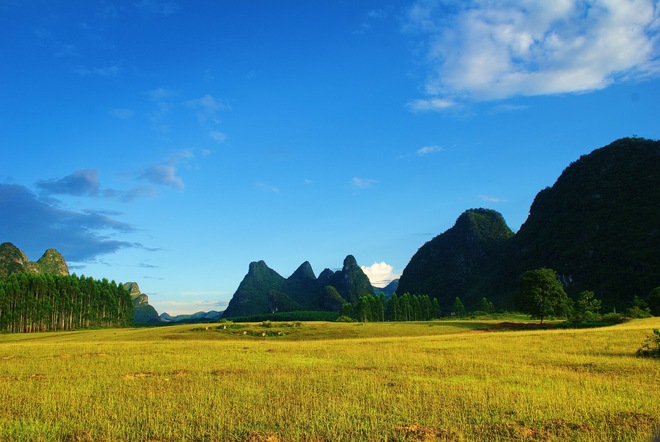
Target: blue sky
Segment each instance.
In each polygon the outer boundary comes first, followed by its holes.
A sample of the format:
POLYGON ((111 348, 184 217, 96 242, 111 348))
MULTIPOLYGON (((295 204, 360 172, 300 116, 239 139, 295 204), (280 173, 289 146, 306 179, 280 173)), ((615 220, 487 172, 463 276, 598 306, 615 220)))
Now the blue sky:
POLYGON ((178 1, 172 0, 66 1, 0 0, 0 147, 0 242, 11 241, 35 261, 50 246, 60 250, 76 274, 138 283, 158 311, 173 314, 224 308, 253 261, 262 260, 285 277, 307 259, 318 275, 324 268, 339 268, 345 256, 352 253, 376 284, 397 277, 420 246, 450 227, 464 210, 482 206, 500 211, 514 232, 522 225, 537 191, 552 185, 564 168, 581 156, 624 136, 660 139, 660 15, 658 0, 633 0, 536 2, 527 0, 413 1, 178 1))

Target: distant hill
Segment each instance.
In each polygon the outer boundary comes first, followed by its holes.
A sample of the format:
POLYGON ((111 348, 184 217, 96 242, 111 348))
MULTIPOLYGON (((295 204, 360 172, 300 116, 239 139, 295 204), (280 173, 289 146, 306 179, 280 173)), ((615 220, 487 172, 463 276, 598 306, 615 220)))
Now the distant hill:
POLYGON ((133 322, 136 324, 149 324, 153 325, 161 323, 161 319, 154 307, 149 304, 148 296, 140 291, 140 288, 136 282, 128 282, 121 285, 129 292, 133 305, 133 313, 134 311, 133 322))
POLYGON ((397 292, 399 284, 399 279, 396 279, 392 281, 389 284, 382 288, 374 287, 374 291, 377 295, 381 293, 383 293, 388 300, 395 292, 397 292))
POLYGON ((69 275, 69 269, 62 255, 56 249, 48 249, 37 262, 29 261, 24 253, 11 243, 7 242, 0 244, 0 278, 4 278, 13 273, 27 272, 38 274, 43 274, 60 275, 64 276, 69 275))
POLYGON ((516 234, 511 234, 499 213, 483 209, 469 210, 459 217, 455 226, 422 246, 405 267, 398 291, 430 295, 439 299, 444 307, 458 295, 469 309, 477 307, 476 303, 485 295, 498 308, 510 308, 519 276, 527 270, 542 267, 552 268, 557 271, 569 294, 575 296, 582 290, 593 290, 602 301, 604 309, 629 307, 634 295, 646 296, 660 281, 660 142, 638 138, 623 138, 580 158, 565 169, 554 185, 539 192, 531 207, 529 217, 516 234))
POLYGON ((355 302, 361 295, 374 294, 373 289, 367 277, 358 265, 354 257, 350 255, 344 259, 342 270, 334 272, 327 268, 316 278, 309 262, 305 262, 287 279, 268 267, 264 261, 252 262, 249 266, 248 274, 243 279, 224 312, 223 317, 227 318, 260 315, 266 313, 314 310, 339 311, 343 302, 355 302))

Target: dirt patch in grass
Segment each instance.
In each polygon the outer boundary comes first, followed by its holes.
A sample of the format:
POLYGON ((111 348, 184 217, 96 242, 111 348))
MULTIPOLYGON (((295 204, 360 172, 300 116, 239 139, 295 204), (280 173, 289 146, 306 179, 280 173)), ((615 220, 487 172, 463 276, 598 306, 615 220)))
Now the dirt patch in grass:
POLYGON ((241 368, 221 368, 223 369, 218 369, 211 371, 211 375, 216 376, 228 376, 243 375, 248 374, 249 370, 241 368))
POLYGON ((124 379, 131 380, 145 378, 147 378, 155 376, 155 374, 150 372, 139 372, 135 373, 129 373, 124 375, 124 379))
POLYGON ((395 428, 395 433, 400 440, 420 442, 441 441, 452 442, 465 440, 462 437, 451 430, 438 427, 413 424, 414 425, 409 425, 399 426, 395 428))
POLYGON ((275 433, 271 432, 262 433, 256 432, 250 432, 245 440, 248 442, 280 442, 281 439, 275 433))
POLYGON ((547 330, 557 328, 554 324, 527 323, 509 322, 502 322, 492 325, 491 327, 484 329, 487 331, 508 331, 531 330, 547 330))

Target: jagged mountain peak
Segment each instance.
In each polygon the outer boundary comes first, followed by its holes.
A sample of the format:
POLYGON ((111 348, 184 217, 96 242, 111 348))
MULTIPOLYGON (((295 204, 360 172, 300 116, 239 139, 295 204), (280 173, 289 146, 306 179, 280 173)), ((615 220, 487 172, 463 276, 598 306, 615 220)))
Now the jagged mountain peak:
POLYGON ((58 251, 52 248, 48 248, 42 256, 37 262, 39 268, 42 273, 45 273, 61 275, 68 275, 69 271, 68 267, 64 258, 58 251))
POLYGON ((300 265, 288 279, 289 280, 315 280, 316 277, 312 268, 311 264, 307 261, 306 261, 300 265))
POLYGON ((343 270, 346 271, 351 268, 354 267, 358 266, 356 258, 352 255, 347 255, 343 262, 343 270))

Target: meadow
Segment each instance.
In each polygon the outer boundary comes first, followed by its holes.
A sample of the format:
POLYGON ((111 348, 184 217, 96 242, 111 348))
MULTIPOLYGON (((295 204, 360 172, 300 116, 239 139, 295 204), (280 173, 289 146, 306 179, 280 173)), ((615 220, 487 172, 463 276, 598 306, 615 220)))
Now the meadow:
POLYGON ((375 441, 560 441, 651 441, 660 428, 660 361, 635 357, 635 352, 654 328, 660 328, 660 318, 649 318, 606 328, 565 330, 487 331, 494 321, 463 320, 410 323, 332 323, 328 322, 221 324, 0 335, 0 441, 350 441, 354 440, 375 441))

